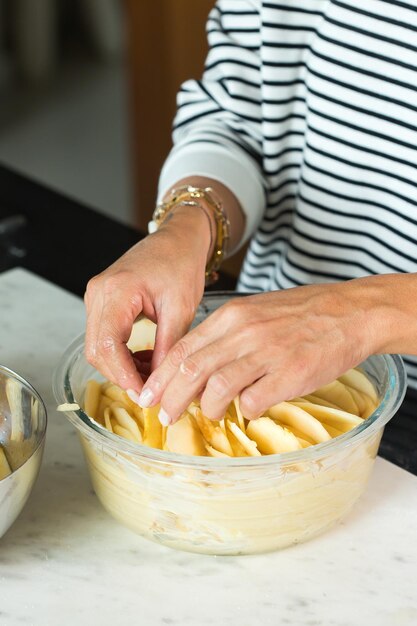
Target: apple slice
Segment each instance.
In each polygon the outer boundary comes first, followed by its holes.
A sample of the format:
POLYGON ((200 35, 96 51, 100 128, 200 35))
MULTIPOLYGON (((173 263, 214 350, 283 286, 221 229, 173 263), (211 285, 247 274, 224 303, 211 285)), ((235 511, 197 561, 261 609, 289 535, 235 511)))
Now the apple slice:
POLYGON ((261 456, 261 454, 257 447, 257 443, 246 435, 239 427, 238 425, 231 421, 227 421, 227 426, 239 442, 245 451, 248 456, 261 456))
POLYGON ((12 472, 4 451, 2 447, 0 445, 0 480, 9 476, 12 472))
MULTIPOLYGON (((133 440, 140 443, 143 441, 142 433, 136 421, 128 412, 123 406, 113 403, 110 408, 110 410, 118 425, 130 433, 133 440)), ((115 433, 117 431, 114 429, 115 433)))
POLYGON ((349 391, 343 383, 338 380, 336 380, 314 391, 314 396, 321 398, 335 405, 346 412, 358 415, 359 411, 358 407, 349 391))
POLYGON ((143 408, 144 425, 143 444, 155 448, 162 449, 162 425, 159 420, 158 415, 160 407, 161 406, 157 405, 155 407, 143 408))
POLYGON ((101 389, 101 384, 97 381, 92 379, 87 382, 85 393, 84 402, 84 410, 87 415, 93 419, 97 421, 97 417, 100 403, 101 389))
POLYGON ((127 346, 132 353, 148 350, 152 350, 154 347, 157 327, 155 323, 142 315, 140 315, 134 323, 130 337, 127 343, 127 346))
POLYGON ((206 445, 202 435, 191 415, 186 414, 174 424, 167 427, 164 449, 167 451, 174 452, 181 454, 197 456, 207 456, 206 445))
POLYGON ((233 456, 233 450, 226 434, 218 424, 208 419, 196 405, 190 405, 188 410, 195 420, 197 425, 208 444, 217 450, 229 456, 233 456))
POLYGON ((282 402, 270 408, 267 412, 268 416, 292 427, 296 428, 299 432, 303 433, 312 439, 315 443, 319 443, 327 441, 331 438, 329 434, 318 420, 305 410, 306 403, 300 403, 300 407, 287 402, 282 402))
POLYGON ((287 429, 277 424, 270 417, 261 417, 256 420, 253 420, 248 423, 246 431, 249 438, 256 442, 259 451, 263 454, 271 454, 289 452, 298 450, 302 448, 300 443, 294 434, 287 429))
POLYGON ((360 370, 355 368, 349 370, 343 375, 339 376, 338 380, 344 384, 346 384, 354 388, 358 391, 365 394, 370 397, 374 404, 377 405, 378 403, 378 397, 375 389, 373 385, 366 375, 360 370))
POLYGON ((308 413, 321 423, 331 426, 342 432, 346 432, 363 422, 363 418, 357 416, 338 409, 334 409, 310 403, 295 403, 295 406, 302 407, 302 410, 308 413))

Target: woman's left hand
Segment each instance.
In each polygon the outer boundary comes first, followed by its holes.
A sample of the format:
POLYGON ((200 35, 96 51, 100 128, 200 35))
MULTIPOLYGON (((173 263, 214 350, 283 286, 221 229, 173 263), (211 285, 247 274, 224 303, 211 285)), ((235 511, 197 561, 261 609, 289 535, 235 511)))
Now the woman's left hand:
POLYGON ((373 303, 367 295, 374 290, 367 288, 367 279, 357 279, 343 283, 307 286, 233 299, 216 311, 174 345, 162 363, 150 376, 145 386, 153 394, 152 405, 161 403, 160 420, 165 425, 174 423, 193 400, 200 395, 202 411, 211 419, 220 419, 233 398, 240 394, 240 403, 243 414, 250 419, 258 418, 270 405, 308 393, 321 386, 328 383, 378 350, 376 326, 373 303))

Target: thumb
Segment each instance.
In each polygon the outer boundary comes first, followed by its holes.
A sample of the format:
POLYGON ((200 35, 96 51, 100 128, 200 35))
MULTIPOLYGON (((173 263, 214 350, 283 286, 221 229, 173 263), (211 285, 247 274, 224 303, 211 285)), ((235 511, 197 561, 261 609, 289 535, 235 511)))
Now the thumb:
POLYGON ((157 369, 164 359, 171 348, 188 332, 193 318, 185 317, 184 313, 171 306, 168 310, 164 310, 158 317, 157 329, 155 341, 155 346, 152 359, 151 367, 151 371, 157 369))

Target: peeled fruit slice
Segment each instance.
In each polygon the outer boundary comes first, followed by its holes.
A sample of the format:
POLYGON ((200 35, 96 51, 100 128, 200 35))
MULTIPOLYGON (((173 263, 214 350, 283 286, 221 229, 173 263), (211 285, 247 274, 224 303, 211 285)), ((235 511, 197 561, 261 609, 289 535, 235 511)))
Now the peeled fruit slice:
POLYGON ((347 385, 345 385, 345 387, 349 392, 358 408, 358 415, 362 417, 362 415, 366 409, 366 402, 363 394, 359 392, 355 389, 354 388, 347 385))
POLYGON ((343 431, 337 429, 327 424, 323 423, 323 425, 332 438, 335 438, 343 434, 343 431))
POLYGON ((75 403, 63 403, 57 406, 57 411, 61 412, 76 411, 80 409, 80 408, 79 404, 74 402, 75 403))
POLYGON ((220 426, 215 424, 205 416, 199 408, 194 405, 190 405, 189 411, 193 416, 203 436, 207 443, 218 451, 223 453, 229 456, 233 456, 233 450, 227 436, 220 426))
POLYGON ((230 456, 217 450, 208 444, 206 442, 205 447, 207 452, 209 456, 217 458, 230 458, 230 456))
MULTIPOLYGON (((309 445, 314 445, 314 440, 304 433, 298 430, 294 427, 287 424, 287 429, 291 431, 297 438, 302 444, 304 442, 309 445)), ((283 426, 283 423, 278 425, 283 426)))
POLYGON ((133 416, 136 420, 142 429, 143 431, 144 426, 144 422, 143 409, 136 405, 132 411, 133 416))
POLYGON ((297 438, 297 439, 300 444, 302 448, 306 448, 311 446, 312 444, 308 441, 302 438, 298 437, 297 438))
POLYGON ((359 392, 365 394, 370 397, 373 403, 377 406, 378 404, 378 397, 376 391, 374 387, 370 381, 364 373, 357 369, 350 369, 344 374, 340 376, 338 380, 342 383, 354 388, 359 392))
POLYGON ((348 389, 338 380, 336 380, 314 391, 314 396, 321 398, 335 405, 339 408, 347 412, 358 415, 359 411, 358 407, 348 389))
MULTIPOLYGON (((93 419, 102 424, 104 424, 104 415, 105 409, 110 407, 113 401, 108 397, 103 394, 100 399, 96 415, 93 419)), ((85 408, 85 412, 91 417, 91 416, 85 408)))
POLYGON ((144 425, 143 444, 152 447, 162 449, 162 426, 158 417, 159 409, 159 405, 148 408, 143 408, 144 425))
POLYGON ((173 425, 167 427, 164 449, 168 451, 188 455, 199 456, 203 456, 207 455, 206 445, 199 429, 190 415, 185 415, 173 425))
POLYGON ((228 437, 220 427, 221 426, 217 426, 214 431, 211 440, 211 445, 217 450, 229 456, 233 456, 233 450, 228 437))
POLYGON ((245 457, 249 456, 241 443, 227 426, 226 428, 229 441, 231 446, 233 450, 233 456, 240 457, 245 457))
POLYGON ((339 409, 340 407, 335 404, 317 396, 313 394, 309 394, 304 396, 304 397, 299 399, 299 398, 293 399, 296 401, 300 401, 309 402, 326 406, 333 408, 339 409))
POLYGON ((116 385, 114 384, 106 384, 106 383, 101 386, 105 396, 109 398, 113 401, 121 404, 130 410, 134 410, 138 406, 133 402, 131 401, 126 392, 116 385))
POLYGON ((113 423, 113 430, 114 434, 116 434, 128 440, 138 443, 138 439, 133 435, 129 429, 123 427, 119 424, 117 423, 113 423))
POLYGON ((302 447, 296 436, 287 429, 277 424, 270 417, 261 417, 256 420, 250 421, 246 430, 248 437, 256 442, 259 450, 262 454, 271 454, 295 451, 301 449, 302 447))
POLYGON ((228 427, 244 449, 248 456, 262 456, 258 449, 256 441, 251 440, 234 422, 228 422, 228 427))
POLYGON ((240 407, 239 397, 235 397, 233 401, 233 405, 230 405, 228 410, 229 414, 229 418, 233 423, 234 421, 243 433, 246 431, 244 418, 242 413, 240 407))
POLYGON ((378 405, 378 403, 374 403, 373 400, 364 394, 363 393, 363 398, 366 405, 366 407, 362 415, 362 418, 365 419, 369 417, 376 409, 378 405))
POLYGON ((354 388, 346 385, 355 401, 358 406, 359 410, 359 415, 363 418, 369 417, 374 411, 377 407, 377 403, 374 402, 370 396, 363 392, 359 392, 354 388))
POLYGON ((267 413, 271 418, 276 419, 283 423, 295 428, 309 437, 316 443, 324 442, 331 439, 329 434, 318 420, 304 409, 305 405, 303 402, 299 407, 287 402, 282 402, 270 408, 267 413))
POLYGON ((226 430, 225 419, 226 418, 220 419, 218 423, 220 428, 226 435, 226 430))
POLYGON ((97 417, 99 409, 101 392, 101 385, 97 380, 92 379, 87 382, 85 393, 84 404, 84 411, 93 419, 97 420, 97 417))
POLYGON ((109 431, 113 433, 113 428, 111 419, 110 414, 110 407, 106 407, 104 411, 104 422, 105 426, 109 431))
POLYGON ((4 451, 2 447, 0 445, 0 480, 9 476, 12 472, 4 451))
POLYGON ((150 320, 143 316, 139 316, 133 325, 131 334, 127 344, 127 346, 132 353, 145 350, 151 350, 154 348, 156 332, 156 324, 150 320))
POLYGON ((9 378, 6 382, 5 388, 10 410, 12 416, 10 440, 20 442, 24 440, 24 416, 22 402, 22 391, 20 383, 16 380, 9 378))
POLYGON ((313 404, 311 403, 295 403, 295 406, 302 407, 303 412, 307 412, 317 420, 333 427, 343 432, 346 432, 363 422, 362 418, 357 416, 340 410, 313 404))
MULTIPOLYGON (((131 439, 137 442, 141 443, 143 439, 142 434, 137 423, 130 415, 127 410, 123 407, 115 403, 111 405, 110 410, 118 425, 129 432, 131 435, 131 439)), ((114 427, 114 431, 118 434, 116 430, 114 427)))

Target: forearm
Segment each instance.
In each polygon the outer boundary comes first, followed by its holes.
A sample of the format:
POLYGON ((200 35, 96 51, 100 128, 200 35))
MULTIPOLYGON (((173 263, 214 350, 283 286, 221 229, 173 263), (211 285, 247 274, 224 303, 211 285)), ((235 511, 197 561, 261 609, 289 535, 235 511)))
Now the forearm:
MULTIPOLYGON (((230 224, 230 238, 227 249, 227 256, 237 250, 242 240, 245 226, 245 217, 238 200, 232 192, 223 184, 210 178, 199 176, 191 176, 177 181, 173 188, 185 185, 189 185, 201 188, 211 187, 220 199, 224 210, 230 224)), ((167 190, 164 197, 165 200, 169 194, 170 190, 167 190)), ((186 220, 186 213, 182 212, 183 219, 186 220)), ((193 207, 189 207, 189 211, 194 211, 193 207)))
POLYGON ((417 355, 417 308, 416 304, 417 284, 417 273, 410 274, 391 274, 367 277, 353 280, 343 284, 345 295, 352 301, 356 301, 364 310, 367 321, 367 331, 370 336, 370 352, 375 353, 400 353, 417 355))

